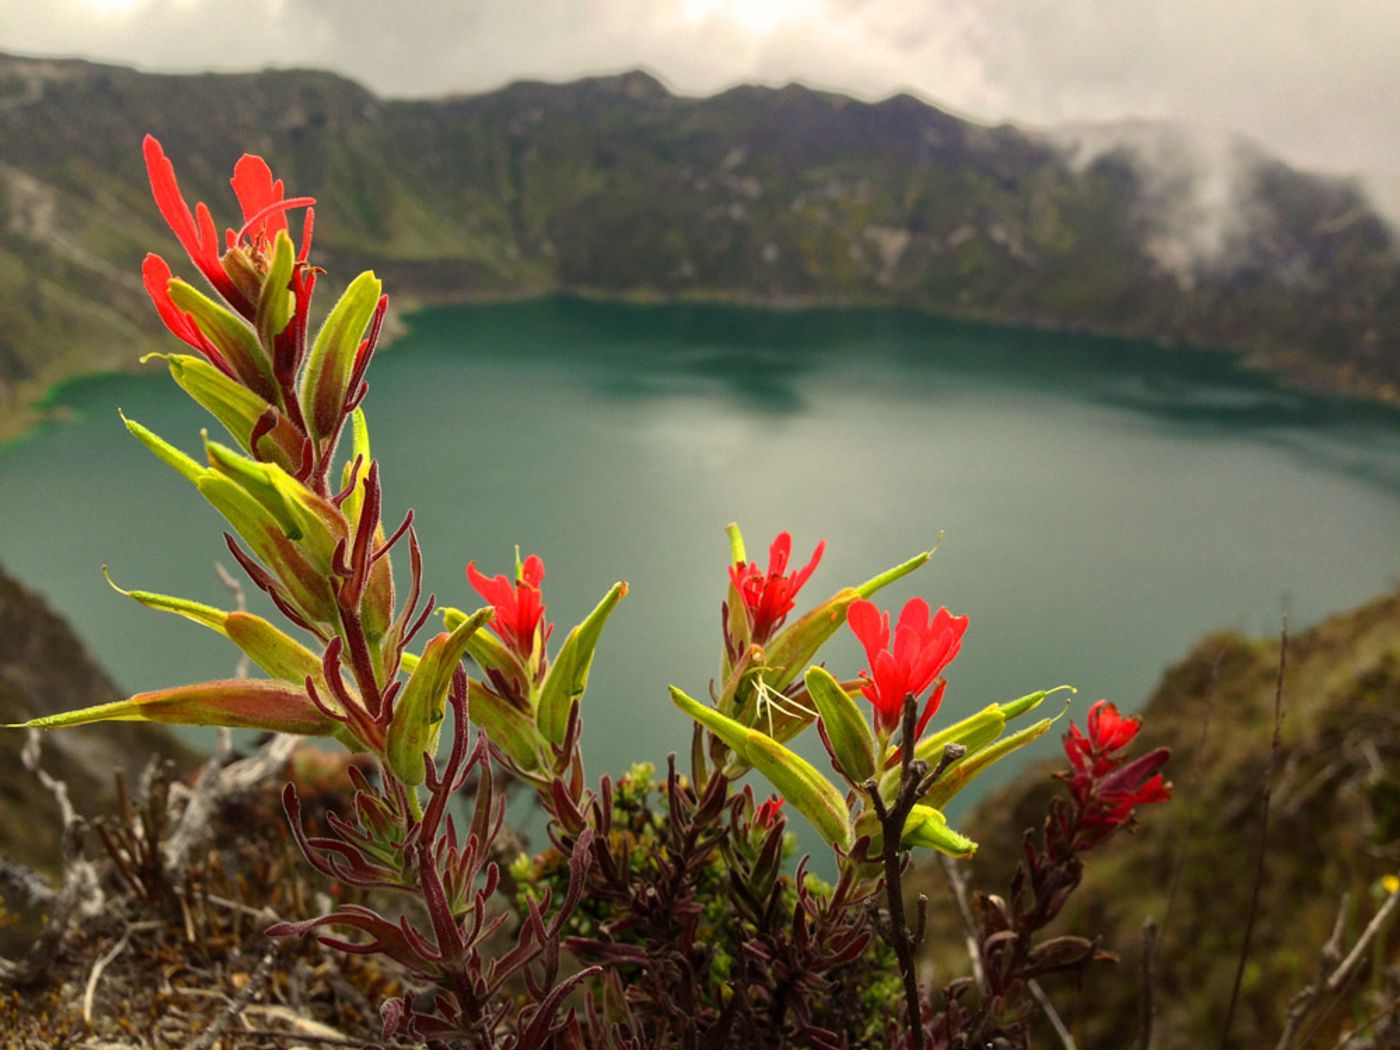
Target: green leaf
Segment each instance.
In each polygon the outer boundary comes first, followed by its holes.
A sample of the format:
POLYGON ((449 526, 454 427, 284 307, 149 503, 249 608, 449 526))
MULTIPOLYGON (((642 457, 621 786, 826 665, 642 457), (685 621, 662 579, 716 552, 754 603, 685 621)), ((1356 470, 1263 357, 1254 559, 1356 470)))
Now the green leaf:
POLYGON ((196 482, 207 468, 142 425, 127 418, 119 409, 119 415, 129 432, 139 440, 156 456, 192 482, 196 482))
POLYGON ((362 408, 357 406, 351 415, 352 435, 352 448, 350 458, 346 461, 342 473, 342 488, 350 484, 352 469, 357 458, 360 462, 359 473, 354 487, 341 506, 347 521, 358 521, 364 500, 365 483, 372 461, 369 432, 365 415, 362 408))
POLYGON ((1073 696, 1077 691, 1073 686, 1061 685, 1048 690, 1040 690, 1000 705, 1002 713, 1008 723, 1019 716, 1032 710, 1039 706, 1044 699, 1058 692, 1066 690, 1073 696))
POLYGON ((332 434, 340 421, 349 383, 362 338, 374 312, 382 291, 382 285, 372 272, 366 271, 354 279, 332 309, 315 340, 301 381, 300 397, 309 430, 313 438, 320 440, 332 434))
POLYGON ((247 728, 304 735, 331 735, 339 724, 319 711, 301 688, 282 682, 254 680, 229 680, 211 682, 137 694, 126 700, 34 719, 8 728, 55 729, 112 721, 142 721, 169 724, 247 728))
POLYGON ((281 489, 272 481, 271 472, 281 468, 257 462, 216 442, 209 441, 206 436, 205 451, 211 468, 237 483, 272 515, 289 539, 298 540, 302 538, 302 529, 281 489))
POLYGON ((752 765, 775 785, 782 796, 807 818, 829 844, 848 850, 852 841, 850 818, 843 793, 802 757, 757 730, 749 730, 745 752, 752 765))
POLYGON ((196 483, 199 491, 225 518, 249 545, 267 568, 277 575, 294 604, 313 622, 330 623, 336 618, 336 609, 324 573, 312 566, 292 541, 285 535, 276 519, 237 483, 209 469, 196 483))
POLYGON ((295 312, 295 299, 289 288, 295 261, 295 250, 287 231, 281 230, 275 237, 272 255, 266 275, 262 281, 261 290, 256 309, 256 328, 262 344, 268 347, 273 347, 275 338, 282 333, 295 312))
MULTIPOLYGON (((480 631, 473 635, 468 644, 467 653, 476 664, 484 670, 495 670, 508 680, 514 679, 520 682, 527 688, 530 684, 530 674, 516 654, 506 647, 492 631, 480 631)), ((450 631, 467 619, 467 614, 457 608, 445 607, 443 611, 444 626, 450 631)))
POLYGON ((469 703, 469 716, 486 734, 495 745, 505 752, 522 771, 529 773, 542 770, 549 746, 529 717, 473 678, 470 682, 469 703))
POLYGON ((867 599, 884 587, 911 573, 926 564, 938 550, 938 544, 935 547, 912 558, 872 578, 855 588, 860 598, 867 599))
POLYGON ((148 354, 140 359, 143 363, 153 358, 163 359, 176 382, 199 404, 214 416, 243 448, 248 448, 254 427, 269 407, 269 403, 203 359, 183 354, 148 354))
POLYGON ((450 633, 442 632, 428 642, 417 666, 395 701, 393 713, 387 732, 386 755, 395 775, 408 786, 420 784, 425 780, 424 754, 435 754, 445 713, 446 699, 453 675, 465 653, 469 637, 493 617, 495 611, 488 607, 480 610, 450 633))
POLYGON ((941 758, 947 744, 960 744, 970 754, 986 746, 999 737, 1006 725, 1006 719, 1002 706, 994 703, 979 712, 922 739, 915 745, 915 757, 935 765, 941 758))
POLYGON ((907 848, 924 847, 932 848, 954 857, 966 858, 976 853, 977 843, 948 827, 946 818, 942 812, 930 806, 915 803, 907 819, 902 833, 901 844, 907 848))
POLYGON ((627 583, 617 582, 584 621, 571 630, 553 663, 541 688, 537 716, 539 728, 551 743, 563 743, 571 707, 584 696, 595 650, 605 623, 618 602, 627 594, 627 583))
POLYGON ((677 687, 669 686, 669 692, 673 703, 693 719, 703 725, 732 749, 741 761, 748 762, 747 750, 749 729, 735 720, 692 698, 677 687))
POLYGON ((845 622, 846 612, 852 602, 859 598, 859 592, 853 588, 845 588, 822 604, 810 610, 776 636, 765 649, 765 661, 770 669, 764 673, 765 683, 772 689, 781 690, 799 675, 820 649, 845 622))
POLYGON ((730 542, 731 554, 731 565, 737 566, 747 562, 747 558, 744 540, 739 525, 731 522, 725 529, 730 542))
POLYGON ((809 694, 821 717, 826 734, 838 761, 853 784, 862 785, 873 776, 876 768, 876 743, 868 723, 859 707, 836 679, 823 668, 814 666, 807 670, 805 680, 809 694))
POLYGON ((320 695, 327 703, 333 702, 324 682, 324 670, 321 658, 312 651, 262 617, 240 611, 228 613, 225 622, 225 633, 251 660, 272 677, 303 687, 308 676, 319 685, 320 695))
POLYGON ((189 284, 177 278, 169 281, 168 288, 171 299, 178 308, 192 316, 202 332, 220 352, 247 386, 256 394, 270 403, 277 403, 277 389, 270 360, 256 333, 242 318, 221 306, 189 284))
POLYGON ((1039 738, 1047 732, 1059 716, 1055 718, 1043 719, 1010 736, 967 756, 944 773, 922 800, 926 804, 941 809, 958 793, 982 772, 1001 759, 1039 738))
POLYGON ((229 613, 212 606, 186 599, 138 590, 126 590, 115 584, 105 564, 101 570, 109 585, 117 592, 150 608, 183 616, 221 634, 226 634, 225 623, 229 613))

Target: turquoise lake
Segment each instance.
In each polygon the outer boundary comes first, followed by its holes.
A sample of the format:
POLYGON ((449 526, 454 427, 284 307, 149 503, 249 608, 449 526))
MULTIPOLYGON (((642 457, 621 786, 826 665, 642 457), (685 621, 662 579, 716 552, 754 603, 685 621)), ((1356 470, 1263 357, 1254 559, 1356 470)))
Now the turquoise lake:
MULTIPOLYGON (((544 557, 549 616, 564 634, 617 578, 632 586, 604 635, 585 707, 585 749, 592 775, 688 748, 689 724, 666 700, 668 682, 702 696, 719 660, 719 609, 726 583, 726 522, 740 521, 756 558, 779 529, 791 529, 802 562, 821 538, 829 552, 803 597, 815 601, 944 540, 932 563, 882 596, 893 607, 916 593, 972 618, 962 654, 950 670, 946 717, 1062 682, 1078 685, 1077 713, 1101 695, 1139 706, 1169 663, 1217 627, 1274 634, 1285 610, 1297 628, 1393 587, 1400 572, 1400 413, 1283 390, 1219 355, 1079 336, 1030 333, 879 310, 766 311, 716 306, 631 306, 553 299, 526 303, 434 309, 409 318, 409 332, 376 360, 366 405, 392 523, 413 506, 430 587, 444 604, 476 607, 462 570, 469 559, 491 574, 510 570, 516 546, 544 557)), ((116 407, 192 452, 207 421, 158 366, 146 373, 83 379, 56 395, 70 418, 0 450, 0 562, 65 613, 125 689, 136 691, 232 673, 236 654, 220 639, 184 621, 144 610, 109 590, 99 570, 105 562, 119 584, 228 604, 212 564, 228 561, 218 518, 183 481, 125 434, 116 407)), ((862 666, 854 641, 843 634, 826 652, 833 670, 852 675, 862 666)))

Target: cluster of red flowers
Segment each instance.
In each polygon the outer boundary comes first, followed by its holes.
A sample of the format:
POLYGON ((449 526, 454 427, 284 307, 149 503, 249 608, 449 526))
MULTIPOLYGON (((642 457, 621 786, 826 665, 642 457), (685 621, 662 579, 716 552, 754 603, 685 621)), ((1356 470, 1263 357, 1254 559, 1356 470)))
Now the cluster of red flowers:
POLYGON ((1087 734, 1073 723, 1065 737, 1064 746, 1072 768, 1059 776, 1067 785, 1077 812, 1075 846, 1081 850, 1091 847, 1131 820, 1136 807, 1167 800, 1171 793, 1171 784, 1165 781, 1161 771, 1169 756, 1168 748, 1158 748, 1128 762, 1122 753, 1136 737, 1141 727, 1140 718, 1122 716, 1111 702, 1099 699, 1091 708, 1087 718, 1087 734))

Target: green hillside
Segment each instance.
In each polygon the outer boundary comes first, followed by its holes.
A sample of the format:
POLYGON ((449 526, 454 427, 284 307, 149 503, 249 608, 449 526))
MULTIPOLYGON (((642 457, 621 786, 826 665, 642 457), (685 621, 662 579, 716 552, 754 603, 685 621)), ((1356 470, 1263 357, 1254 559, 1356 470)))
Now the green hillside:
MULTIPOLYGON (((1268 772, 1279 642, 1222 632, 1210 635, 1168 671, 1143 711, 1143 747, 1165 745, 1174 751, 1167 771, 1177 790, 1170 804, 1143 814, 1143 826, 1088 856, 1084 883, 1052 931, 1101 933, 1104 946, 1123 957, 1120 966, 1099 968, 1083 983, 1046 977, 1045 987, 1084 1047, 1131 1046, 1141 1024, 1142 925, 1150 917, 1162 927, 1153 978, 1156 1050, 1185 1050, 1218 1046, 1240 952, 1258 856, 1260 792, 1268 772)), ((1400 875, 1400 591, 1293 636, 1288 651, 1280 757, 1273 783, 1270 835, 1253 941, 1229 1046, 1275 1047, 1294 996, 1313 980, 1341 910, 1344 949, 1349 951, 1400 875)), ((1003 893, 1021 856, 1020 829, 1036 823, 1055 787, 1042 766, 982 803, 967 828, 982 844, 969 872, 972 888, 1003 893)), ((1367 1037, 1346 1046, 1389 1047, 1400 1037, 1400 1017, 1383 1012, 1400 989, 1400 931, 1394 923, 1367 961, 1381 963, 1347 987, 1326 1024, 1295 1047, 1340 1047, 1340 1031, 1372 1022, 1367 1037)), ((942 872, 925 869, 918 880, 935 902, 936 971, 943 975, 965 971, 967 959, 942 872)))
POLYGON ((965 122, 906 95, 871 104, 801 87, 741 87, 704 99, 677 97, 643 72, 556 85, 520 83, 483 95, 431 101, 384 101, 339 76, 310 72, 165 77, 83 62, 0 57, 0 430, 12 432, 29 421, 28 407, 56 380, 81 371, 131 365, 155 332, 136 274, 149 246, 177 254, 146 189, 138 142, 152 130, 176 161, 188 199, 207 199, 227 225, 234 211, 226 176, 243 150, 264 153, 293 191, 318 196, 318 239, 334 283, 373 264, 401 303, 570 291, 607 296, 741 299, 781 305, 802 302, 897 304, 948 314, 1240 349, 1299 383, 1390 399, 1400 398, 1400 270, 1390 236, 1353 182, 1305 175, 1256 153, 1245 169, 1242 216, 1219 256, 1184 275, 1160 261, 1160 187, 1148 188, 1129 154, 1113 152, 1079 168, 1047 136, 965 122))

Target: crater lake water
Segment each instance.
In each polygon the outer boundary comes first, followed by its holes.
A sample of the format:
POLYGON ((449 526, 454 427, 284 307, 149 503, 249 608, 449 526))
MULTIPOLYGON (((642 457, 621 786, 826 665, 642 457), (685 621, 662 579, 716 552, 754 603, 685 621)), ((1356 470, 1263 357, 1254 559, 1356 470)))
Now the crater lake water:
MULTIPOLYGON (((1400 413, 1286 390, 1217 354, 958 323, 897 311, 831 309, 778 312, 717 306, 601 304, 565 299, 425 310, 375 363, 366 408, 385 484, 389 527, 411 506, 425 553, 427 584, 446 605, 476 607, 462 570, 469 559, 489 573, 511 571, 516 544, 546 559, 549 618, 565 633, 618 578, 632 586, 604 635, 584 709, 590 776, 688 748, 689 726, 665 696, 668 682, 701 696, 717 668, 728 550, 724 524, 740 521, 756 558, 779 529, 791 529, 801 560, 824 538, 828 553, 803 596, 805 605, 943 541, 931 564, 880 597, 889 608, 918 593, 972 619, 940 719, 1063 682, 1078 686, 1077 713, 1101 695, 1138 707, 1170 662, 1215 628, 1275 633, 1286 609, 1297 628, 1394 587, 1400 562, 1400 413)), ((125 433, 116 408, 194 453, 206 420, 158 366, 146 372, 72 382, 55 395, 70 417, 0 451, 0 562, 66 615, 127 691, 229 675, 237 660, 226 642, 186 621, 142 609, 107 588, 99 568, 107 563, 118 584, 228 604, 212 564, 228 561, 219 519, 184 482, 125 433)), ((826 653, 833 670, 852 675, 863 665, 856 644, 843 634, 826 653)), ((1056 749, 1058 732, 1038 744, 1037 756, 1056 749)))

